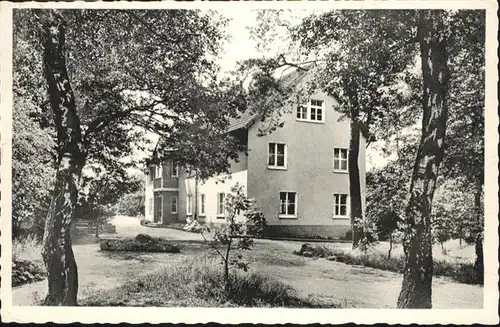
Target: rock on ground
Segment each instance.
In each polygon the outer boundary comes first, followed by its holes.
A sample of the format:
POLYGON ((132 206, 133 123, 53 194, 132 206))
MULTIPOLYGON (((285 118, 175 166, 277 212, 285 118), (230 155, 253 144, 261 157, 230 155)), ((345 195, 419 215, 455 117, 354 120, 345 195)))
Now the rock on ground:
POLYGON ((122 251, 145 252, 158 252, 179 253, 180 251, 178 247, 172 244, 161 238, 154 238, 146 234, 138 234, 135 238, 131 238, 116 240, 104 240, 100 242, 100 249, 103 251, 122 251))

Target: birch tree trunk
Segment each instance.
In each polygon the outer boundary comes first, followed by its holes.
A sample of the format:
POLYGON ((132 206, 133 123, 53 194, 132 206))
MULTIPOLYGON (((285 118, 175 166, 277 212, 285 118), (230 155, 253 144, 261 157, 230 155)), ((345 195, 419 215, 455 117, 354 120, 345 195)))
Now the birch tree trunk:
POLYGON ((68 76, 64 51, 65 31, 65 22, 62 16, 55 10, 35 10, 35 16, 39 25, 39 35, 43 51, 44 71, 48 87, 48 93, 57 133, 57 143, 58 165, 53 196, 49 212, 46 221, 43 242, 43 257, 48 275, 48 293, 45 299, 45 305, 58 305, 73 306, 77 305, 78 280, 77 267, 72 249, 70 233, 78 195, 78 186, 85 160, 85 155, 82 149, 82 142, 80 122, 77 112, 73 93, 68 76))
POLYGON ((397 303, 398 308, 432 308, 432 278, 433 268, 431 222, 431 208, 439 166, 443 157, 443 140, 445 135, 448 110, 446 99, 448 91, 449 77, 447 62, 447 38, 444 26, 444 11, 434 11, 425 10, 420 12, 418 28, 418 41, 420 46, 423 81, 423 109, 422 132, 411 181, 410 188, 410 195, 405 214, 405 220, 406 226, 403 244, 405 256, 405 263, 402 287, 397 303))
POLYGON ((349 185, 350 213, 352 233, 352 249, 357 248, 363 237, 363 231, 356 222, 363 217, 362 203, 361 198, 360 175, 358 163, 360 138, 360 127, 356 120, 357 114, 351 116, 350 131, 350 142, 348 158, 349 185))
POLYGON ((474 270, 476 275, 476 282, 483 283, 484 281, 484 269, 483 246, 483 238, 482 231, 484 230, 482 217, 483 213, 481 206, 482 184, 478 184, 474 196, 474 212, 476 216, 477 222, 477 234, 475 240, 475 250, 476 258, 474 266, 474 270))

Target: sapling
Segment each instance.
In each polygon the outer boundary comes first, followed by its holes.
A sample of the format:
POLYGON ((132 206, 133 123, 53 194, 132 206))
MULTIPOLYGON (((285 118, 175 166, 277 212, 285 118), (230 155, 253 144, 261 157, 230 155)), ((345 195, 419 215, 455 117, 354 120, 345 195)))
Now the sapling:
MULTIPOLYGON (((253 246, 253 239, 258 236, 261 235, 266 225, 266 221, 263 213, 259 210, 255 201, 247 198, 243 191, 243 188, 238 183, 231 188, 231 193, 226 196, 225 203, 225 222, 219 229, 214 232, 214 242, 210 242, 210 244, 220 256, 223 267, 225 291, 228 296, 230 288, 230 280, 229 271, 231 268, 244 270, 246 272, 249 268, 249 263, 243 260, 243 256, 240 251, 247 250, 253 246), (243 216, 245 219, 237 219, 243 216)), ((206 224, 201 233, 202 237, 206 240, 203 232, 210 232, 206 224)))

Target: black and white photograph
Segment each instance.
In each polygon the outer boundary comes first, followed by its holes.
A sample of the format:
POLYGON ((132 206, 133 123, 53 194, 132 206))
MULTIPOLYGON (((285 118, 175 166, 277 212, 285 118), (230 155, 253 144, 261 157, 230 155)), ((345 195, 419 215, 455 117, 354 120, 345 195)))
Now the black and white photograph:
POLYGON ((265 3, 180 2, 171 4, 123 3, 6 3, 1 6, 2 23, 1 172, 2 312, 5 322, 281 322, 498 323, 498 202, 497 3, 492 1, 445 3, 423 6, 393 2, 357 4, 342 1, 294 2, 265 3))

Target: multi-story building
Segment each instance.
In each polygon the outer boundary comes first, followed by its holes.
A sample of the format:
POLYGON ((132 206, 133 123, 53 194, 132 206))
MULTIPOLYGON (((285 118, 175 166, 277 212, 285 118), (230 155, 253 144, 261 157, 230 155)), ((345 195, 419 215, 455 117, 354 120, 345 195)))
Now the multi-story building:
MULTIPOLYGON (((233 185, 237 183, 243 186, 248 197, 256 200, 269 225, 266 231, 267 235, 344 238, 350 228, 349 203, 348 152, 350 132, 350 121, 337 111, 338 103, 332 98, 320 92, 311 96, 307 104, 300 106, 293 112, 283 115, 284 126, 265 136, 258 136, 258 130, 267 122, 261 122, 257 115, 245 114, 240 118, 232 122, 227 132, 235 136, 248 147, 248 156, 241 152, 238 162, 231 162, 231 176, 216 176, 203 183, 197 183, 169 160, 158 166, 149 168, 146 190, 146 220, 164 224, 175 222, 184 222, 196 212, 200 221, 212 224, 224 222, 224 200, 233 185), (229 178, 222 183, 219 179, 229 178)), ((365 202, 365 154, 367 131, 362 127, 359 151, 359 166, 363 207, 365 202)))

